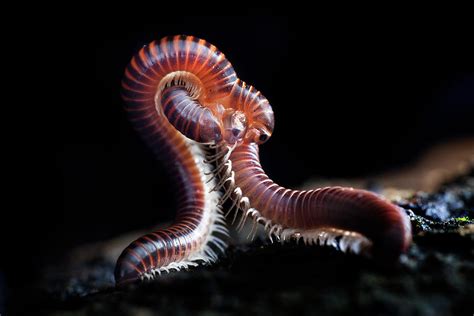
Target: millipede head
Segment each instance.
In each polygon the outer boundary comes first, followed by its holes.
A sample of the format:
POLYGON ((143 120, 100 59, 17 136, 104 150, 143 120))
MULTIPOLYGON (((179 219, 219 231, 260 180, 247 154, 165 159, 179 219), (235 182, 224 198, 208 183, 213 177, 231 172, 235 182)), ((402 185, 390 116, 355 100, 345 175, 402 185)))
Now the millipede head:
POLYGON ((230 145, 232 145, 243 140, 247 130, 248 122, 245 113, 229 108, 224 111, 222 118, 223 132, 224 140, 230 145))
POLYGON ((259 145, 265 143, 272 135, 274 124, 274 119, 273 112, 270 106, 268 110, 256 116, 239 110, 235 110, 232 108, 227 108, 222 115, 222 123, 221 127, 222 131, 223 139, 228 145, 233 145, 237 143, 255 143, 259 145))
POLYGON ((258 92, 255 94, 257 95, 255 103, 258 105, 254 106, 250 106, 246 112, 246 115, 248 119, 248 128, 245 135, 244 139, 246 143, 255 143, 259 145, 265 143, 271 136, 273 132, 274 126, 274 114, 271 106, 266 98, 258 92))
POLYGON ((272 131, 270 131, 266 128, 265 127, 261 127, 251 126, 253 127, 249 128, 245 136, 245 142, 248 143, 255 143, 259 145, 265 143, 270 137, 272 133, 272 131))
POLYGON ((127 256, 127 251, 125 250, 117 261, 115 268, 114 274, 115 280, 117 286, 121 286, 129 284, 134 283, 142 279, 143 274, 137 266, 131 262, 127 256))

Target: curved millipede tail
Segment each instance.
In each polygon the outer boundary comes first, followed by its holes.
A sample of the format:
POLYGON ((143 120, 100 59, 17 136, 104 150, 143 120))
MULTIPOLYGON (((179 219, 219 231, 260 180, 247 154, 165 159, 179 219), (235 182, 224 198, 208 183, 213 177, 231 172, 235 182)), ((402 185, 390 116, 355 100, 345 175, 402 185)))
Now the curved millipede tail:
POLYGON ((276 238, 282 242, 292 239, 302 239, 307 244, 329 245, 344 251, 369 255, 381 260, 392 261, 398 259, 401 254, 407 251, 412 239, 410 220, 402 209, 373 193, 364 190, 340 187, 330 187, 301 191, 283 188, 272 181, 264 172, 259 159, 257 144, 243 144, 231 150, 225 145, 216 151, 225 157, 218 161, 217 168, 220 180, 216 186, 226 188, 221 205, 229 197, 232 201, 231 209, 235 207, 234 222, 238 213, 242 216, 237 226, 241 230, 246 219, 251 218, 254 222, 263 224, 270 239, 276 238))
POLYGON ((183 179, 177 178, 179 184, 177 194, 182 197, 179 201, 178 213, 175 223, 170 227, 147 234, 132 242, 122 253, 117 261, 115 272, 115 277, 117 285, 123 285, 140 280, 148 280, 153 279, 164 272, 177 271, 193 266, 197 266, 198 262, 209 263, 216 261, 218 252, 223 253, 227 245, 225 239, 229 236, 222 211, 218 204, 220 193, 210 191, 211 186, 216 184, 210 177, 212 170, 211 166, 202 162, 204 158, 200 146, 187 140, 188 145, 191 152, 190 160, 184 163, 188 168, 189 175, 197 175, 200 179, 183 176, 183 179), (192 163, 200 167, 195 170, 191 167, 192 163))

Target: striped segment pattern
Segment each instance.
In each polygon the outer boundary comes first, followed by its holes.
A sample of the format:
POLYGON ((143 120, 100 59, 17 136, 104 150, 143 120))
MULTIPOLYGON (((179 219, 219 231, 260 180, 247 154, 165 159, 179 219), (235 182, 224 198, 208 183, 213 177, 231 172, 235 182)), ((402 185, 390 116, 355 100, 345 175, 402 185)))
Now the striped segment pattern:
POLYGON ((217 119, 210 109, 201 105, 190 97, 188 92, 184 87, 176 86, 172 86, 165 89, 162 94, 161 102, 165 115, 173 126, 187 137, 200 143, 220 142, 222 139, 221 121, 217 119))
MULTIPOLYGON (((231 153, 229 159, 232 163, 234 190, 237 187, 241 193, 238 198, 248 200, 247 210, 255 210, 255 220, 263 219, 290 231, 297 236, 303 234, 307 231, 317 231, 321 233, 321 228, 328 228, 334 230, 360 233, 372 241, 373 246, 370 252, 375 256, 391 260, 399 257, 400 254, 406 251, 411 242, 411 227, 407 215, 397 206, 368 191, 341 187, 328 187, 305 191, 286 189, 276 184, 266 175, 261 166, 259 159, 258 146, 254 144, 242 144, 231 153)), ((343 232, 340 237, 344 236, 343 232)))
POLYGON ((169 122, 183 134, 194 140, 201 142, 206 142, 220 136, 221 132, 216 125, 217 119, 210 111, 200 105, 212 103, 229 95, 237 80, 235 72, 232 66, 221 52, 216 47, 201 39, 190 36, 165 37, 159 42, 154 41, 140 50, 127 67, 122 83, 123 89, 122 93, 123 99, 127 101, 132 120, 139 119, 144 128, 156 124, 155 117, 162 110, 160 105, 165 104, 165 116, 168 116, 169 122), (153 107, 142 108, 142 103, 157 104, 158 110, 153 107), (208 130, 212 133, 207 135, 196 130, 200 126, 202 131, 208 130), (205 129, 210 121, 214 129, 205 129), (183 125, 183 121, 195 123, 183 125), (162 90, 175 86, 170 88, 162 94, 162 90))
MULTIPOLYGON (((223 217, 218 207, 219 193, 210 192, 214 182, 209 180, 212 167, 204 162, 205 156, 202 146, 186 138, 171 125, 163 114, 160 103, 155 101, 163 95, 161 87, 164 78, 171 73, 181 70, 191 72, 200 77, 205 91, 204 97, 213 97, 228 93, 232 87, 235 80, 231 66, 213 46, 201 40, 191 37, 178 36, 171 38, 167 38, 144 47, 134 56, 126 69, 122 84, 122 96, 126 104, 125 108, 133 125, 147 144, 166 166, 171 176, 175 178, 175 191, 178 198, 178 209, 175 224, 165 229, 156 231, 141 237, 130 244, 121 254, 116 264, 115 277, 117 284, 123 284, 146 278, 152 278, 163 271, 195 265, 197 261, 211 262, 217 258, 216 250, 223 250, 226 245, 218 235, 227 234, 223 217)), ((165 90, 165 97, 183 90, 165 90)))
POLYGON ((171 124, 186 137, 201 143, 207 143, 218 142, 223 140, 235 142, 234 137, 226 137, 226 133, 232 130, 232 126, 225 126, 226 122, 225 118, 229 111, 243 113, 247 118, 244 141, 262 143, 270 137, 273 131, 274 123, 273 111, 267 99, 253 87, 238 79, 232 65, 216 47, 203 40, 190 36, 176 36, 165 38, 158 42, 153 42, 141 49, 131 62, 126 69, 122 84, 123 88, 123 97, 129 104, 130 112, 139 112, 132 113, 131 117, 136 114, 145 127, 154 124, 153 111, 163 113, 171 124), (158 109, 149 108, 147 113, 140 107, 140 103, 154 101, 158 109), (143 120, 144 115, 150 120, 143 120))
POLYGON ((274 128, 274 115, 273 110, 267 99, 255 88, 238 79, 232 90, 228 99, 229 99, 228 107, 244 113, 248 120, 248 131, 244 143, 251 143, 262 144, 268 140, 272 133, 274 128))

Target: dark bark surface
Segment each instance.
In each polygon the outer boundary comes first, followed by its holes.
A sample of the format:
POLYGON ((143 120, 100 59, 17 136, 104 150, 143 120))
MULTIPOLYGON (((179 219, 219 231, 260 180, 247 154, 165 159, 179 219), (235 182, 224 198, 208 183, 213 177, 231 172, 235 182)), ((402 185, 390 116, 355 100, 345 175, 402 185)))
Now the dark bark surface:
POLYGON ((389 315, 469 315, 473 312, 472 301, 474 292, 474 171, 443 186, 435 194, 417 193, 410 198, 398 202, 410 215, 414 232, 414 242, 407 255, 396 266, 382 266, 372 260, 342 253, 328 247, 308 247, 291 243, 283 245, 264 242, 257 240, 249 245, 231 245, 218 263, 210 266, 164 275, 153 282, 138 284, 122 289, 115 289, 113 275, 115 248, 120 248, 120 242, 106 242, 102 245, 87 246, 70 254, 69 260, 49 266, 44 272, 42 279, 32 286, 25 289, 25 300, 19 310, 58 315, 150 315, 155 314, 198 315, 237 314, 282 315, 287 313, 310 314, 348 314, 371 313, 389 315))

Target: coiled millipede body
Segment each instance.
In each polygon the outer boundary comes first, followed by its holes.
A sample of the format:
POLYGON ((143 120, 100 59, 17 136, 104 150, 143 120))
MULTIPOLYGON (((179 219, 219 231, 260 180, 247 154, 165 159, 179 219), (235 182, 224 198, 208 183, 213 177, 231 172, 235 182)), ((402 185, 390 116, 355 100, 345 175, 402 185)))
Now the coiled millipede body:
MULTIPOLYGON (((212 166, 205 162, 205 151, 202 145, 185 137, 172 126, 163 112, 161 98, 182 90, 173 88, 178 86, 190 93, 196 93, 197 89, 201 89, 200 94, 204 101, 224 95, 229 94, 236 80, 231 67, 214 46, 196 38, 179 36, 174 38, 166 38, 159 42, 154 42, 144 47, 134 56, 126 69, 122 84, 122 96, 126 103, 126 110, 135 128, 150 147, 165 163, 170 174, 175 177, 178 200, 178 210, 175 223, 168 228, 150 233, 132 242, 121 254, 116 264, 115 278, 118 285, 141 279, 150 279, 164 271, 195 265, 197 261, 211 262, 217 259, 217 250, 223 251, 226 245, 221 237, 228 234, 219 204, 220 193, 210 190, 216 185, 212 173, 212 166), (216 65, 223 71, 210 71, 216 65)), ((204 129, 199 133, 189 135, 202 142, 210 142, 209 135, 219 137, 220 130, 204 129)), ((193 108, 201 119, 200 123, 208 125, 210 117, 207 107, 193 108)), ((191 121, 187 126, 191 130, 195 130, 191 121)), ((180 115, 186 120, 195 116, 180 115)))
MULTIPOLYGON (((253 218, 254 224, 262 222, 271 240, 274 237, 282 241, 294 238, 301 238, 307 243, 325 244, 335 246, 341 250, 367 254, 390 260, 396 258, 407 249, 411 241, 411 226, 407 215, 398 207, 369 191, 338 187, 329 187, 306 191, 299 191, 284 188, 274 183, 264 172, 260 164, 257 145, 267 141, 271 134, 274 126, 272 109, 267 100, 254 88, 237 79, 229 95, 216 102, 224 104, 226 111, 239 114, 239 122, 244 122, 232 137, 218 137, 214 138, 216 151, 207 161, 217 162, 215 172, 220 180, 216 189, 226 188, 220 204, 230 197, 233 202, 227 214, 235 208, 242 216, 237 227, 241 228, 248 217, 253 218)), ((215 120, 220 127, 214 129, 224 131, 228 130, 225 120, 215 120)), ((207 108, 207 104, 197 101, 188 107, 207 108)), ((182 131, 183 122, 174 125, 182 131)))
POLYGON ((302 238, 306 242, 332 245, 342 250, 371 254, 391 259, 396 258, 407 249, 411 241, 411 227, 407 216, 399 208, 370 192, 348 188, 332 187, 306 191, 299 191, 281 188, 266 176, 259 162, 258 146, 268 140, 274 129, 273 111, 268 101, 261 93, 238 78, 232 66, 215 46, 191 36, 176 36, 165 38, 142 48, 127 67, 123 81, 123 96, 132 122, 152 149, 163 157, 171 173, 177 177, 179 206, 176 222, 169 228, 143 236, 126 248, 118 259, 115 274, 117 283, 121 284, 138 279, 151 278, 162 271, 195 265, 198 260, 209 262, 217 259, 214 247, 223 250, 226 245, 215 233, 227 234, 220 208, 229 197, 232 201, 228 214, 235 208, 234 222, 237 214, 242 214, 238 228, 250 217, 256 223, 262 223, 271 239, 275 237, 283 241, 293 238, 302 238), (223 196, 216 192, 224 188, 223 196))

